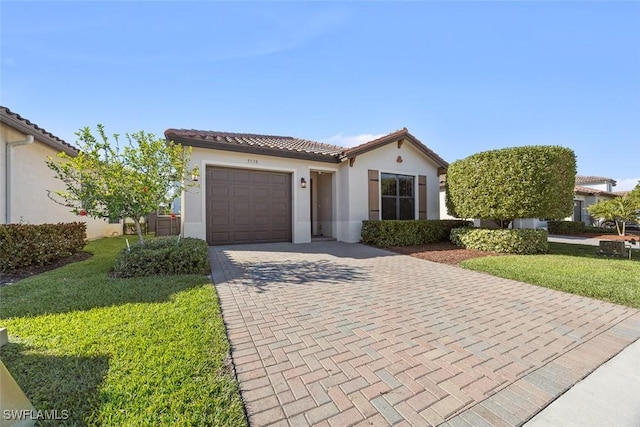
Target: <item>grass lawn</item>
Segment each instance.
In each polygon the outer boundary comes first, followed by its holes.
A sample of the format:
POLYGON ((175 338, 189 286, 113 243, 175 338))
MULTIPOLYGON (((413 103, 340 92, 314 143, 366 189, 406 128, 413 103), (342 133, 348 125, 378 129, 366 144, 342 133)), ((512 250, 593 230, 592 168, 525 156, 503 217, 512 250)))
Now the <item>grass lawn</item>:
POLYGON ((488 273, 497 276, 516 280, 562 291, 594 298, 633 307, 640 308, 640 251, 634 249, 633 260, 623 259, 604 259, 594 254, 598 248, 591 246, 557 243, 549 242, 549 255, 517 255, 469 259, 460 263, 463 267, 488 273))
POLYGON ((124 238, 107 238, 89 243, 86 250, 94 254, 91 259, 70 265, 0 288, 0 324, 8 329, 11 341, 1 349, 0 357, 37 410, 68 410, 69 420, 43 421, 42 425, 57 425, 196 426, 209 425, 242 426, 246 423, 237 383, 226 368, 229 348, 215 290, 206 277, 193 275, 126 279, 111 279, 107 275, 115 256, 125 245, 124 238))

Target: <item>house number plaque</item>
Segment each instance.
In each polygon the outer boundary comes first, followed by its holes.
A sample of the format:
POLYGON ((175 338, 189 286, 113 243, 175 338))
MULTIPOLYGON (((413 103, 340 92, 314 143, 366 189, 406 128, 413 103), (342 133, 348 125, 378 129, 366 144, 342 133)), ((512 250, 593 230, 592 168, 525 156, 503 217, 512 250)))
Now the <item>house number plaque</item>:
POLYGON ((258 160, 256 159, 247 159, 247 163, 250 164, 257 164, 258 162, 258 160))

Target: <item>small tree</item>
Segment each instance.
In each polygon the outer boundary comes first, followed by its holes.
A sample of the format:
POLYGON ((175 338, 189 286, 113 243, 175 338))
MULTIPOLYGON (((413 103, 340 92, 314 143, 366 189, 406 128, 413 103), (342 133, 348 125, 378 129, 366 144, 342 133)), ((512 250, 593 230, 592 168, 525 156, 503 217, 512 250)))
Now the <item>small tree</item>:
POLYGON ((449 214, 461 218, 491 219, 505 229, 514 218, 564 218, 571 214, 573 207, 573 192, 575 183, 576 167, 575 155, 571 149, 557 146, 525 146, 482 152, 452 163, 447 170, 446 201, 449 214))
POLYGON ((164 140, 144 131, 126 135, 129 144, 121 150, 118 145, 120 135, 114 134, 115 147, 111 145, 102 125, 97 125, 99 139, 92 134, 88 126, 76 133, 80 147, 80 153, 75 157, 62 152, 57 157, 63 161, 55 161, 50 157, 47 162, 48 167, 55 172, 55 176, 65 183, 66 189, 61 191, 49 191, 49 197, 57 203, 71 208, 72 212, 82 216, 113 219, 132 218, 139 242, 145 244, 140 224, 141 218, 162 207, 169 205, 174 198, 184 190, 197 185, 190 177, 198 173, 197 169, 189 170, 188 166, 191 150, 164 140))
POLYGON ((626 226, 625 222, 630 221, 638 221, 640 213, 640 197, 637 196, 640 191, 640 186, 637 186, 632 192, 622 197, 618 197, 608 200, 602 200, 588 207, 587 210, 592 217, 599 218, 609 221, 615 222, 617 232, 621 236, 625 235, 626 231, 626 226))

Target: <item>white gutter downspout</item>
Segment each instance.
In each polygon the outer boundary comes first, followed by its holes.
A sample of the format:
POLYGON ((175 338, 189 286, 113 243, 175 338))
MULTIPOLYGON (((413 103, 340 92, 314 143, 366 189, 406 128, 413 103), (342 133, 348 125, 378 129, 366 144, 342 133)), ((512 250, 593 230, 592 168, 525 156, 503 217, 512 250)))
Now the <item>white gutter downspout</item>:
POLYGON ((28 134, 26 139, 7 143, 6 146, 5 160, 6 166, 5 171, 6 169, 5 188, 6 186, 5 197, 6 202, 5 207, 6 218, 5 223, 10 225, 11 221, 11 196, 12 182, 11 159, 11 149, 16 146, 26 145, 30 144, 34 142, 34 137, 28 134))

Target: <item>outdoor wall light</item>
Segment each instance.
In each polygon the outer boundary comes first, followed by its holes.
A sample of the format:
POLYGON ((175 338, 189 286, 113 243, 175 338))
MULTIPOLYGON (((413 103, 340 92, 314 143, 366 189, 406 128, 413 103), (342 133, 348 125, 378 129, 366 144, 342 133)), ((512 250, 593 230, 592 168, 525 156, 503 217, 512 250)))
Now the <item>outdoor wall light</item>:
POLYGON ((198 167, 195 167, 191 172, 191 179, 193 182, 197 182, 199 181, 200 171, 198 167))
POLYGON ((305 188, 307 187, 307 183, 304 177, 302 177, 301 180, 301 188, 305 188))

